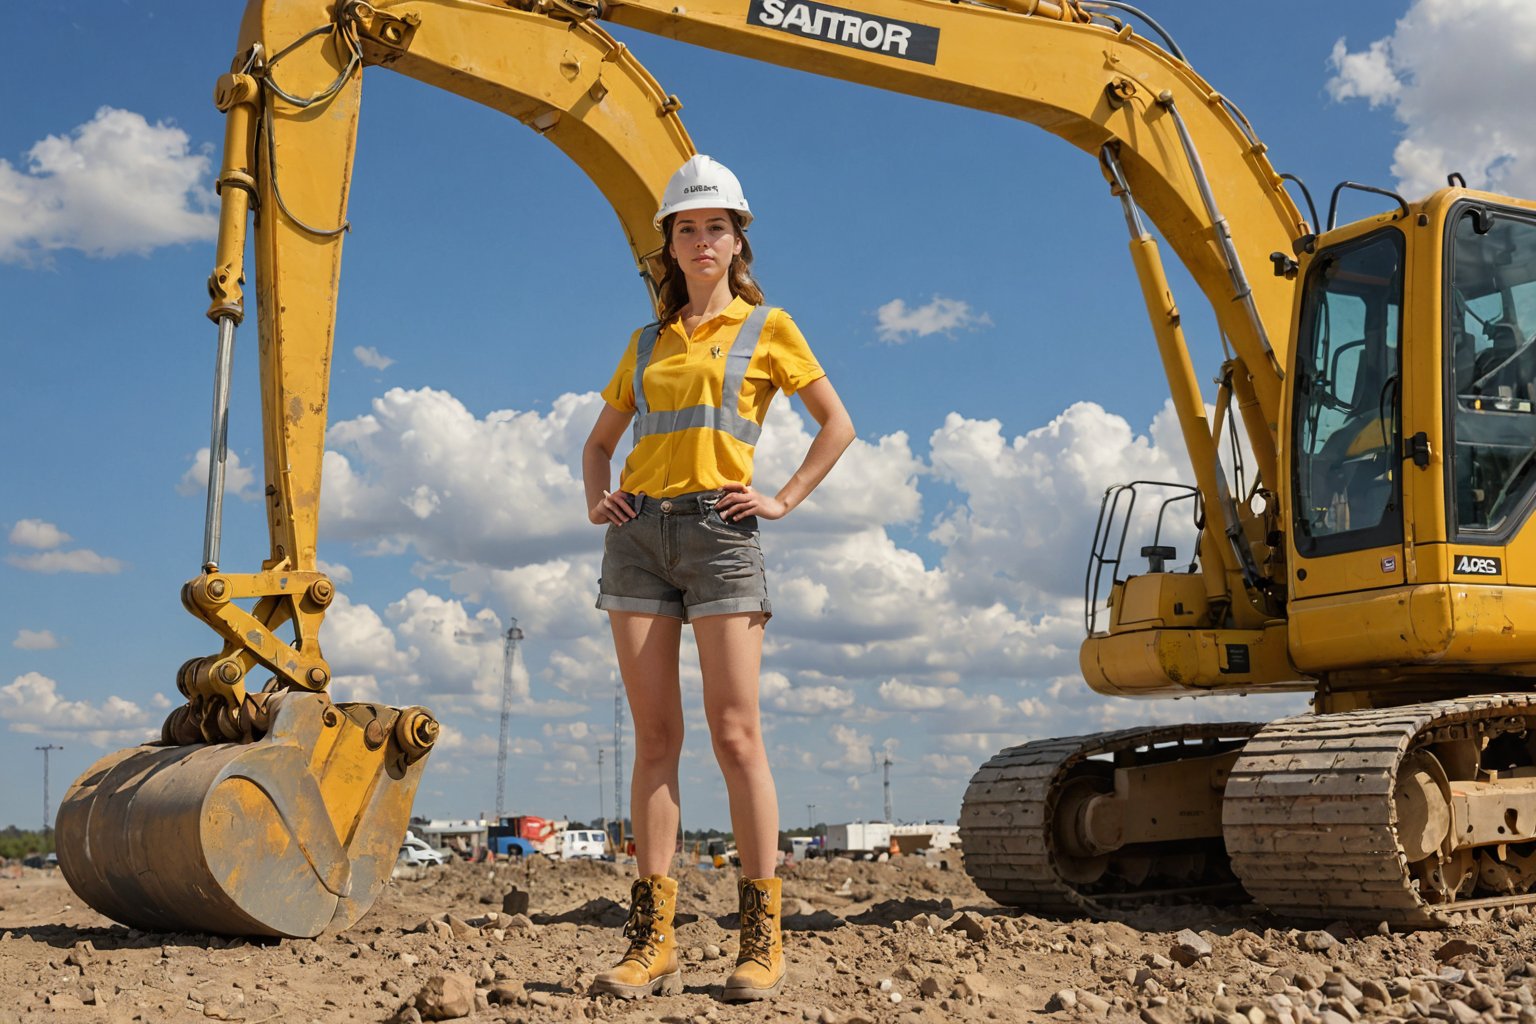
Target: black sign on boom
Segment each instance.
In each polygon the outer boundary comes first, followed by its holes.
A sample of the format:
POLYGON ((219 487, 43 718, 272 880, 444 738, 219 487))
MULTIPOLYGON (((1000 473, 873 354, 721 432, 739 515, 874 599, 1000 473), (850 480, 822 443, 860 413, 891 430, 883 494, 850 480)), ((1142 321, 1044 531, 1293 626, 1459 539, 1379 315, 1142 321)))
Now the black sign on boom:
POLYGON ((929 64, 936 64, 939 32, 936 27, 876 16, 808 0, 751 0, 747 23, 866 51, 929 64))

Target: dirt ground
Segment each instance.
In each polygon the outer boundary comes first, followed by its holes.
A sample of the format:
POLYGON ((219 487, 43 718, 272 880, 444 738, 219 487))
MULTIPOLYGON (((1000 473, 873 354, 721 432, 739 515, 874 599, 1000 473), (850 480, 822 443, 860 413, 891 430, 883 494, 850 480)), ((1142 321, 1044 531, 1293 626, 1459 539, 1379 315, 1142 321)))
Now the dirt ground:
POLYGON ((945 869, 919 856, 882 864, 814 861, 784 869, 788 984, 771 1004, 724 1005, 718 997, 734 958, 732 875, 695 869, 681 874, 679 944, 684 954, 684 995, 628 1003, 585 995, 593 975, 617 958, 629 879, 612 865, 534 860, 527 866, 453 864, 393 881, 368 916, 347 933, 311 941, 254 941, 139 933, 111 923, 82 905, 55 870, 7 869, 0 887, 0 1022, 101 1021, 387 1022, 445 1018, 466 1009, 471 1020, 660 1022, 809 1021, 828 1024, 1015 1021, 1272 1022, 1437 1021, 1536 1023, 1536 923, 1526 910, 1471 915, 1452 930, 1397 934, 1375 929, 1298 930, 1246 907, 1149 909, 1121 924, 1043 919, 999 907, 981 894, 954 861, 945 869), (528 894, 528 914, 503 914, 504 898, 515 887, 528 894))

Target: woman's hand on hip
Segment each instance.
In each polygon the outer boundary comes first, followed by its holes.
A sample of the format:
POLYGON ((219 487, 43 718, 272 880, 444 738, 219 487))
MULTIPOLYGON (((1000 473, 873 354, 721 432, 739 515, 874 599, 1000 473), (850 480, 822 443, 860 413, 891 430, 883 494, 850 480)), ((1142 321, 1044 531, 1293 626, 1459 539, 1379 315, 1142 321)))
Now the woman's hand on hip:
POLYGON ((758 492, 748 486, 738 483, 727 483, 721 489, 724 493, 714 506, 725 522, 732 522, 751 516, 774 520, 781 518, 789 512, 788 506, 778 499, 758 492))
POLYGON ((596 525, 608 524, 621 525, 636 517, 636 513, 626 500, 627 496, 622 492, 611 493, 604 490, 602 500, 589 511, 589 520, 596 525))

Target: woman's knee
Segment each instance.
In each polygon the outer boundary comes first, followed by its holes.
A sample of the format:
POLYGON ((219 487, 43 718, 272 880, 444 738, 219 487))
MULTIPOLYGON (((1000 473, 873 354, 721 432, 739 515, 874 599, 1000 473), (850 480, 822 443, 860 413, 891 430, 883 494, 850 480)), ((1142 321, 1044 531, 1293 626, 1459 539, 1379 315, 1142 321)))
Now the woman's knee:
POLYGON ((634 725, 634 753, 637 761, 675 763, 679 760, 682 748, 684 732, 682 720, 663 719, 654 721, 635 720, 634 725))
POLYGON ((726 721, 711 724, 711 742, 718 761, 723 767, 732 768, 752 767, 766 762, 766 752, 760 727, 756 721, 726 721))

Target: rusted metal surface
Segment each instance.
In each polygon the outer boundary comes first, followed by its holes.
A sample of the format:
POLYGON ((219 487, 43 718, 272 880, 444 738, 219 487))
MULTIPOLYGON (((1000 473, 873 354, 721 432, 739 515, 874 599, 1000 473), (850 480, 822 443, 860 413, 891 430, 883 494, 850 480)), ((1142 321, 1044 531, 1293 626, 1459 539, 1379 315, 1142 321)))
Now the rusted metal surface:
POLYGON ((371 705, 332 705, 323 695, 291 692, 270 699, 271 729, 256 742, 130 748, 100 760, 73 786, 60 807, 57 828, 60 866, 72 887, 89 905, 120 923, 149 930, 201 931, 220 934, 307 937, 349 926, 367 911, 388 879, 426 760, 425 751, 412 755, 395 742, 369 748, 366 723, 378 721, 392 738, 400 712, 371 705))
MULTIPOLYGON (((1042 912, 1114 918, 1141 902, 1165 898, 1217 900, 1242 896, 1227 868, 1218 821, 1207 820, 1204 828, 1171 829, 1172 842, 1133 842, 1139 831, 1160 827, 1141 811, 1130 816, 1132 831, 1116 849, 1107 850, 1097 841, 1105 838, 1089 811, 1112 805, 1117 773, 1126 775, 1143 797, 1146 784, 1160 778, 1185 785, 1190 776, 1168 766, 1190 759, 1208 760, 1208 775, 1223 775, 1226 758, 1261 727, 1255 723, 1208 723, 1196 725, 1142 728, 1029 743, 1002 751, 979 769, 966 792, 959 823, 967 871, 986 894, 1001 904, 1042 912)), ((1168 803, 1169 811, 1188 810, 1192 802, 1183 794, 1168 803)))
POLYGON ((1531 806, 1532 735, 1536 735, 1536 695, 1504 694, 1334 714, 1296 717, 1271 723, 1248 744, 1233 770, 1224 803, 1225 836, 1234 869, 1252 895, 1275 912, 1293 917, 1390 923, 1418 927, 1444 924, 1448 913, 1464 909, 1536 902, 1530 831, 1519 823, 1531 806))

